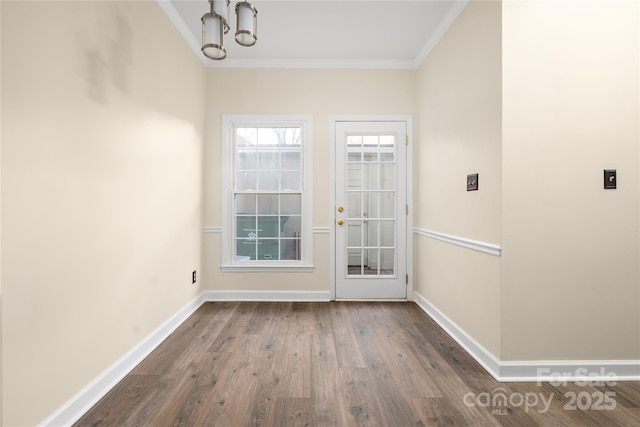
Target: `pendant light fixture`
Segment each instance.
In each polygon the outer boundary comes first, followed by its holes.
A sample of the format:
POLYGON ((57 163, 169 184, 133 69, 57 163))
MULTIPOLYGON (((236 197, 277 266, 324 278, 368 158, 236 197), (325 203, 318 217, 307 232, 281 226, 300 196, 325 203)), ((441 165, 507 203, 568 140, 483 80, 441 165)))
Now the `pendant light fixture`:
POLYGON ((224 21, 222 17, 212 12, 203 15, 201 19, 202 21, 202 34, 203 42, 201 50, 206 57, 216 60, 223 60, 226 56, 226 50, 223 45, 224 27, 224 21))
POLYGON ((224 34, 228 33, 230 28, 229 25, 229 20, 230 0, 216 1, 209 0, 211 4, 212 12, 222 17, 224 24, 224 34))
POLYGON ((235 9, 237 17, 237 22, 235 38, 240 45, 247 46, 253 46, 257 40, 257 9, 247 1, 237 2, 235 9))
MULTIPOLYGON (((210 7, 210 11, 202 16, 202 51, 205 56, 211 59, 218 60, 226 59, 226 50, 224 47, 224 34, 228 33, 230 29, 230 0, 209 0, 210 7)), ((253 46, 257 40, 257 10, 252 4, 246 1, 236 3, 235 10, 237 17, 235 38, 237 43, 243 46, 253 46)))

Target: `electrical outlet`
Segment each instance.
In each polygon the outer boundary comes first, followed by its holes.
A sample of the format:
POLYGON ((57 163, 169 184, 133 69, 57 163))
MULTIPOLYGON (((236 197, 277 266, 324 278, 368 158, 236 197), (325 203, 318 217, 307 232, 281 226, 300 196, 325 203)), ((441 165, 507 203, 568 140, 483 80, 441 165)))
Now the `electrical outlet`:
POLYGON ((197 280, 196 277, 196 271, 195 269, 192 273, 192 284, 195 284, 197 280))

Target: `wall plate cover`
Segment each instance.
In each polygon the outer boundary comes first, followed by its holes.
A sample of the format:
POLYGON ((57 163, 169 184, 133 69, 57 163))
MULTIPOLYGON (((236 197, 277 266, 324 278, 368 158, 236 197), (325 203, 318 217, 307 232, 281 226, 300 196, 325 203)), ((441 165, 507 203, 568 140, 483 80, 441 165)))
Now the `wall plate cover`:
POLYGON ((615 169, 605 169, 604 172, 604 189, 616 189, 617 187, 617 174, 615 169))
POLYGON ((477 191, 478 189, 478 174, 477 173, 473 174, 467 175, 467 191, 477 191))

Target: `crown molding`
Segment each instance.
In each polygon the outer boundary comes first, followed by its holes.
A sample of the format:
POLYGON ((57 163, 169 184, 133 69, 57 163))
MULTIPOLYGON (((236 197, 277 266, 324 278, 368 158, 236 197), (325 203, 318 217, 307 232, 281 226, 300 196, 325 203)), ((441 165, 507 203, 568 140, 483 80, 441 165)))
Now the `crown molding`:
POLYGON ((190 30, 170 0, 156 0, 171 22, 186 41, 189 46, 206 68, 214 69, 221 68, 286 68, 313 69, 418 69, 465 7, 469 0, 455 0, 451 7, 433 34, 425 44, 416 58, 412 60, 392 60, 370 59, 359 60, 355 59, 297 59, 293 58, 283 59, 248 59, 228 58, 223 61, 212 60, 202 55, 200 43, 190 30))
POLYGON ((228 58, 223 61, 215 61, 208 59, 204 62, 206 67, 211 69, 224 68, 262 68, 264 69, 273 68, 324 69, 415 69, 415 61, 409 60, 365 60, 343 59, 240 59, 228 58))
POLYGON ((467 5, 469 0, 458 0, 460 1, 455 1, 432 35, 427 41, 418 55, 415 60, 413 68, 419 68, 431 52, 439 42, 467 5))

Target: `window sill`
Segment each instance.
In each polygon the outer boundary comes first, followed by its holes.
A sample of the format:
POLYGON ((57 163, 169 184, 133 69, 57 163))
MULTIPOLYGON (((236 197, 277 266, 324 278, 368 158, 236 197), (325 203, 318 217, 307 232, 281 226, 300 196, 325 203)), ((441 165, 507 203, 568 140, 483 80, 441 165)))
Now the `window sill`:
POLYGON ((310 273, 314 271, 314 265, 307 264, 303 265, 297 264, 293 265, 281 264, 277 265, 257 264, 240 263, 236 264, 227 264, 221 266, 221 272, 247 272, 251 273, 258 272, 287 273, 310 273))

